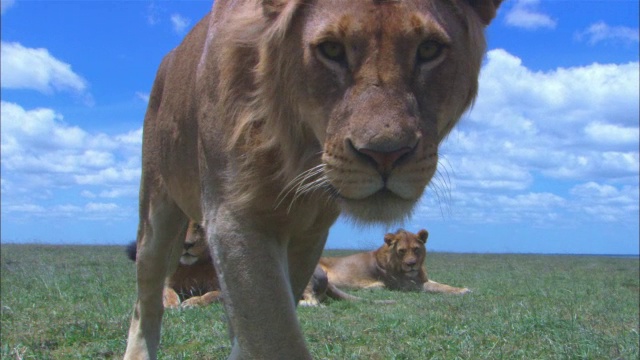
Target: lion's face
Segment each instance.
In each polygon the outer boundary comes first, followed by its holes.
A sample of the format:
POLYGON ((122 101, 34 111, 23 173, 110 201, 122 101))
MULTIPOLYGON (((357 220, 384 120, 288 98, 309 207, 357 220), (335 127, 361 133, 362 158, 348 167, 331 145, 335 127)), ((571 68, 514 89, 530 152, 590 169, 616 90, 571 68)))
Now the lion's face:
POLYGON ((209 251, 205 235, 204 230, 199 224, 193 221, 190 221, 186 237, 184 242, 182 254, 180 258, 180 264, 185 265, 192 265, 202 259, 207 259, 209 256, 209 251))
POLYGON ((484 47, 481 22, 467 3, 453 1, 351 1, 318 1, 304 10, 303 20, 294 25, 301 28, 302 62, 300 105, 304 120, 321 145, 323 172, 329 192, 338 198, 343 209, 357 220, 390 222, 401 220, 408 215, 434 174, 438 160, 438 146, 473 100, 477 90, 477 79, 484 47))
POLYGON ((396 234, 390 233, 386 234, 384 239, 389 251, 388 258, 392 269, 402 274, 406 277, 413 278, 417 276, 424 263, 426 255, 426 249, 425 244, 428 237, 428 232, 424 229, 415 234, 400 229, 396 234))

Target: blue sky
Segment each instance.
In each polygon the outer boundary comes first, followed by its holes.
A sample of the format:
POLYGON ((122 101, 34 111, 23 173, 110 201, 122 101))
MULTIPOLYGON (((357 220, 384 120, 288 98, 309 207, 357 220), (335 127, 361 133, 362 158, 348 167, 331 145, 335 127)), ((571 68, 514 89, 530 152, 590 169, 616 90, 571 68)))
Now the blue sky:
MULTIPOLYGON (((487 32, 488 50, 480 80, 480 93, 475 105, 443 144, 439 174, 404 227, 409 230, 429 229, 428 249, 435 251, 639 254, 639 128, 638 1, 571 1, 507 0, 487 32)), ((1 65, 1 236, 2 242, 121 244, 134 240, 137 226, 137 197, 140 168, 141 127, 148 96, 159 61, 210 8, 208 1, 38 1, 2 0, 1 65)), ((380 227, 357 228, 340 219, 331 230, 327 248, 373 248, 381 245, 383 233, 396 229, 380 227)))

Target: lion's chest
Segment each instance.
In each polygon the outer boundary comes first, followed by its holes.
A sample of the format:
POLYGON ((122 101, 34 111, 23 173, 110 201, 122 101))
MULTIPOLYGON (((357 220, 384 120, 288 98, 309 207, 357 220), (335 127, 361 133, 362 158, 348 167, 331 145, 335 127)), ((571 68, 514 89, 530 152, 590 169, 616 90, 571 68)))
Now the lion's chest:
POLYGON ((213 264, 209 261, 203 261, 192 265, 179 265, 174 274, 167 280, 167 285, 172 288, 178 293, 183 296, 188 296, 201 295, 207 292, 219 289, 219 285, 217 280, 217 276, 213 264))

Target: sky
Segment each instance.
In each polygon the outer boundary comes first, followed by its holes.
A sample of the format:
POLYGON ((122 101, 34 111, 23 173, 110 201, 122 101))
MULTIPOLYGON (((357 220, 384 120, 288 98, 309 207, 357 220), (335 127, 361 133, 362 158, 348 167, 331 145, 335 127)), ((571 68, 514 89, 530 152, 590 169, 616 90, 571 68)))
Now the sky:
MULTIPOLYGON (((488 49, 481 72, 479 94, 475 104, 441 146, 438 173, 409 220, 402 225, 357 227, 342 218, 332 227, 326 248, 374 249, 382 244, 383 235, 400 227, 415 232, 423 228, 429 230, 428 250, 447 252, 502 253, 639 254, 639 9, 637 0, 569 1, 507 0, 487 30, 488 49)), ((142 122, 155 72, 163 56, 180 42, 186 33, 212 7, 208 1, 37 1, 1 0, 1 242, 27 242, 62 244, 124 244, 136 239, 142 122)))

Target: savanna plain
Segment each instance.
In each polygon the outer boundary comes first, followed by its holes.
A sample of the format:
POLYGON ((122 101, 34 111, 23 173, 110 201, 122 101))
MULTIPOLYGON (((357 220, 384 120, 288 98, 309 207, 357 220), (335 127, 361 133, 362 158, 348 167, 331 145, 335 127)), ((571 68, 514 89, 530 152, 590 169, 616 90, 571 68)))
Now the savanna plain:
MULTIPOLYGON (((463 296, 395 292, 383 290, 351 292, 365 299, 393 299, 397 303, 383 305, 366 302, 331 301, 318 308, 299 308, 298 313, 311 353, 319 359, 639 359, 639 306, 640 266, 638 258, 627 258, 596 256, 565 256, 427 253, 427 265, 431 279, 452 285, 469 287, 474 292, 463 296)), ((1 249, 1 359, 109 359, 122 357, 135 293, 135 266, 125 255, 123 246, 58 246, 2 244, 1 249)), ((159 359, 224 359, 230 350, 222 304, 214 304, 205 308, 165 311, 159 359)), ((326 251, 325 255, 347 255, 346 251, 326 251)))

